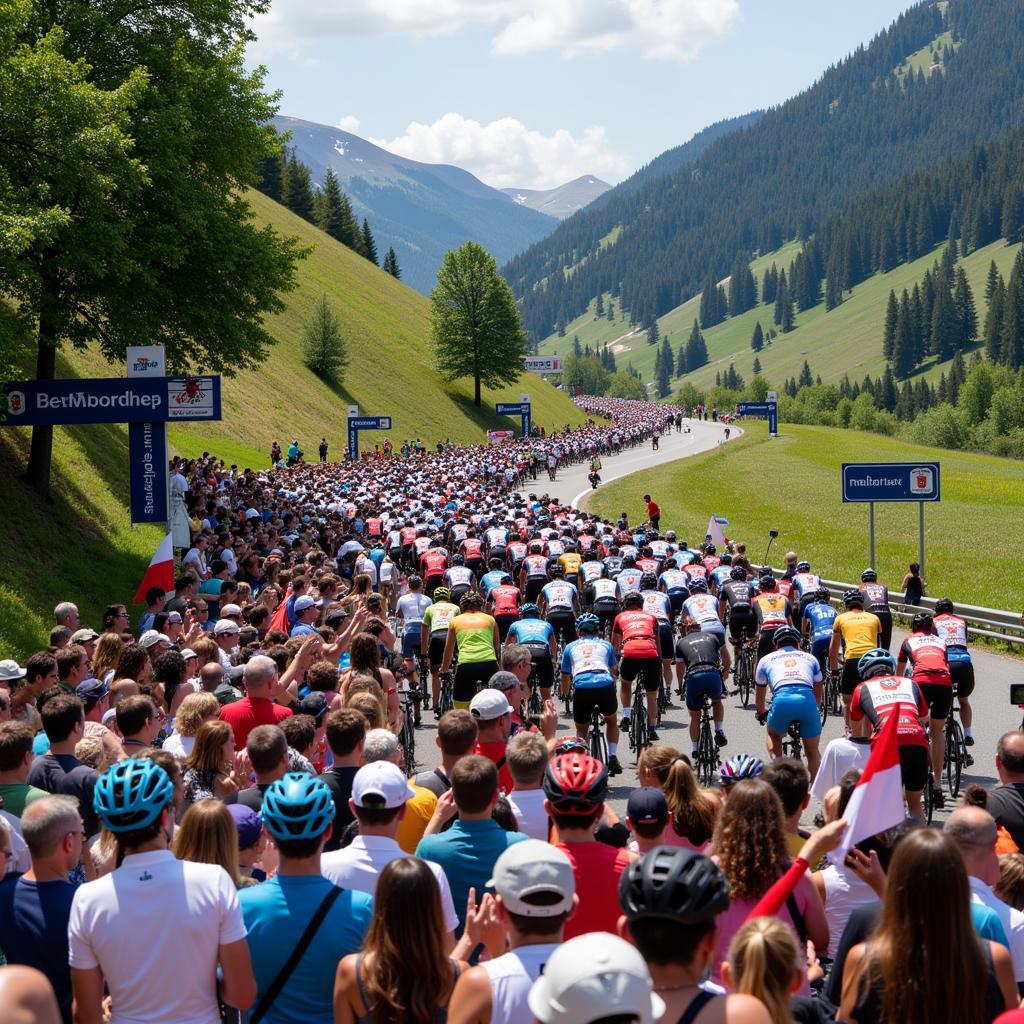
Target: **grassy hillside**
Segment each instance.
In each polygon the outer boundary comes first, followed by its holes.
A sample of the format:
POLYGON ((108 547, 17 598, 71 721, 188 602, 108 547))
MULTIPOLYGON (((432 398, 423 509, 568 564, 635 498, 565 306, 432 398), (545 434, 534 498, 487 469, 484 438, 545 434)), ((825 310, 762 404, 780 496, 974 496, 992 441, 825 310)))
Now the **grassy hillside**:
MULTIPOLYGON (((428 445, 445 436, 463 444, 482 441, 485 429, 519 424, 493 415, 494 401, 517 400, 522 391, 531 393, 535 423, 550 426, 582 422, 582 416, 565 395, 534 375, 524 374, 519 383, 500 392, 484 392, 484 408, 475 409, 469 380, 446 386, 433 370, 427 300, 261 195, 251 196, 257 218, 316 247, 299 268, 299 289, 287 296, 287 309, 269 324, 278 343, 264 367, 223 382, 224 420, 170 429, 171 446, 188 456, 211 450, 240 465, 265 465, 270 441, 297 438, 310 454, 325 434, 334 457, 341 457, 345 444, 345 419, 348 403, 358 404, 362 413, 394 416, 393 442, 418 436, 428 445), (321 294, 327 292, 349 338, 351 360, 344 387, 333 389, 313 377, 302 365, 298 347, 302 323, 321 294)), ((0 521, 4 524, 5 550, 0 577, 0 657, 27 655, 44 643, 52 622, 51 609, 61 599, 78 601, 84 621, 95 625, 107 601, 130 599, 159 539, 157 528, 130 526, 126 506, 128 490, 126 429, 117 425, 55 429, 52 504, 44 505, 20 481, 27 454, 29 430, 6 427, 0 434, 0 521)), ((124 372, 92 354, 75 354, 58 359, 58 376, 116 376, 124 372)))
MULTIPOLYGON (((1000 608, 1019 607, 1019 585, 1005 570, 1006 523, 1018 520, 1024 499, 1024 462, 910 445, 889 438, 829 428, 782 425, 783 436, 769 441, 764 423, 746 423, 746 437, 701 455, 623 478, 595 492, 590 506, 602 515, 615 516, 622 510, 641 520, 645 514, 636 496, 650 492, 662 507, 662 523, 693 543, 701 539, 711 512, 729 518, 728 535, 746 542, 752 562, 762 561, 770 529, 780 530, 770 559, 778 565, 786 549, 795 549, 828 579, 855 581, 869 559, 867 505, 841 503, 840 464, 845 461, 938 460, 941 464, 942 502, 926 507, 926 577, 929 596, 947 595, 968 603, 1000 608)), ((916 505, 876 505, 876 557, 880 580, 897 590, 909 563, 918 557, 918 509, 916 505)))

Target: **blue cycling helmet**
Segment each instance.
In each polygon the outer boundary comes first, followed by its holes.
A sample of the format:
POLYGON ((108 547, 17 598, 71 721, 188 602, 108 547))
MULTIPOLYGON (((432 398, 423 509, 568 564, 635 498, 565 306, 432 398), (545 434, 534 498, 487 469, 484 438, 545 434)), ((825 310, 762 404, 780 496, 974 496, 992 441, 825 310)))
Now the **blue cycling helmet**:
POLYGON ((576 620, 576 625, 578 633, 597 633, 600 627, 600 621, 597 615, 590 613, 584 613, 576 620))
POLYGON ((784 644, 790 644, 793 646, 799 646, 801 640, 801 636, 798 630, 791 626, 786 625, 778 628, 772 634, 772 641, 774 646, 778 648, 784 644))
POLYGON ((521 606, 520 613, 522 618, 540 618, 540 613, 539 606, 533 602, 527 602, 521 606))
POLYGON ((803 573, 810 572, 811 567, 809 561, 799 561, 796 566, 796 571, 803 573))
POLYGON ((276 840, 308 840, 321 837, 335 818, 335 809, 330 789, 323 781, 306 773, 289 772, 272 784, 264 794, 262 808, 263 820, 271 834, 276 840))
POLYGON ((890 675, 895 674, 896 666, 896 660, 888 650, 880 648, 875 648, 862 655, 857 663, 858 674, 862 680, 869 678, 877 673, 880 668, 890 675))
POLYGON ((691 593, 706 593, 708 590, 707 580, 701 576, 693 576, 688 583, 688 587, 691 593))
POLYGON ((114 833, 124 833, 143 829, 153 824, 173 800, 174 788, 172 781, 162 767, 147 759, 129 759, 111 766, 96 781, 93 798, 93 808, 107 829, 114 833))
POLYGON ((762 771, 763 763, 760 758, 747 754, 740 754, 729 759, 723 764, 720 770, 720 779, 723 784, 727 785, 744 780, 759 777, 762 771))

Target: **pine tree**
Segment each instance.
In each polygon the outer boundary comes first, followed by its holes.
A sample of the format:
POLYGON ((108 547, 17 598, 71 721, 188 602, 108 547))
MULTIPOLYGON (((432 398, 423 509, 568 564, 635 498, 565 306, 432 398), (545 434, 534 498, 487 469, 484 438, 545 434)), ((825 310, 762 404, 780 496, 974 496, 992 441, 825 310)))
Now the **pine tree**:
POLYGON ((1006 284, 1001 275, 997 275, 997 280, 988 307, 984 330, 984 344, 985 352, 989 360, 994 363, 999 361, 1001 349, 1002 332, 1007 292, 1006 284))
POLYGON ((1007 286, 1000 348, 1000 361, 1011 369, 1016 370, 1024 364, 1024 247, 1017 254, 1007 286))
POLYGON ((953 301, 960 334, 960 347, 967 347, 973 342, 977 335, 978 325, 978 319, 973 295, 963 265, 959 264, 956 268, 953 301))
POLYGON ((646 340, 648 345, 656 345, 660 339, 660 333, 656 319, 652 321, 646 332, 646 340))
POLYGON ((345 226, 341 199, 342 195, 338 180, 333 170, 328 169, 325 174, 323 185, 314 201, 316 221, 318 227, 333 238, 345 243, 345 226))
POLYGON ((385 257, 383 265, 383 269, 397 279, 401 279, 401 273, 395 252, 393 247, 389 247, 388 251, 385 257))
POLYGON ((343 372, 349 361, 347 343, 342 333, 340 322, 331 307, 326 295, 322 295, 315 305, 311 315, 303 324, 300 342, 303 362, 319 378, 341 384, 343 372))
POLYGON ((907 377, 916 364, 915 344, 913 335, 909 296, 905 288, 898 307, 896 326, 893 337, 893 348, 891 366, 894 375, 899 378, 907 377))
POLYGON ((613 301, 609 301, 607 308, 607 314, 606 312, 607 320, 610 322, 614 321, 615 317, 615 306, 613 301))
POLYGON ((365 258, 375 265, 378 263, 378 256, 375 242, 368 223, 368 220, 364 217, 362 229, 362 235, 365 258))
POLYGON ((285 172, 285 157, 283 150, 270 156, 259 158, 259 169, 260 181, 258 187, 261 192, 277 202, 282 202, 285 172))
POLYGON ((837 275, 833 268, 827 276, 825 298, 826 310, 831 310, 837 307, 842 301, 842 292, 838 282, 837 275))
POLYGON ((675 377, 682 377, 686 372, 686 343, 681 341, 678 348, 675 372, 675 377))
POLYGON ((750 344, 752 350, 756 353, 762 350, 764 343, 764 336, 762 328, 759 321, 757 321, 753 332, 750 344))
POLYGON ((777 286, 773 321, 777 325, 782 326, 786 307, 791 307, 785 270, 780 272, 777 286))
POLYGON ((762 372, 762 368, 758 357, 755 354, 754 360, 752 366, 752 374, 757 375, 762 372))
POLYGON ((717 291, 713 279, 709 278, 701 295, 699 311, 699 320, 702 327, 706 329, 718 323, 717 314, 717 291))
POLYGON ((999 280, 1000 276, 995 260, 993 259, 990 264, 986 280, 985 295, 986 304, 991 303, 992 298, 999 280))
POLYGON ((314 218, 313 203, 313 194, 309 167, 299 161, 293 151, 288 162, 284 183, 283 194, 284 204, 294 213, 305 220, 312 222, 314 218))
POLYGON ((793 330, 795 326, 795 321, 794 306, 787 289, 785 293, 785 299, 782 310, 782 318, 780 326, 783 333, 787 333, 793 330))
POLYGON ((931 336, 931 351, 942 361, 949 359, 959 350, 960 332, 953 300, 948 288, 940 279, 936 289, 936 298, 933 314, 931 336))
POLYGON ((718 322, 723 322, 729 314, 728 297, 724 286, 719 285, 716 291, 716 298, 718 318, 718 322))
POLYGON ((596 299, 595 308, 595 319, 600 318, 604 316, 604 311, 603 294, 599 292, 596 299))
POLYGON ((805 360, 802 367, 798 381, 798 387, 810 387, 813 383, 813 377, 807 360, 805 360))
POLYGON ((573 336, 573 355, 578 359, 582 357, 583 352, 581 343, 578 334, 573 336))
POLYGON ((1008 185, 1003 198, 1000 234, 1010 245, 1021 241, 1022 229, 1024 229, 1024 193, 1016 182, 1008 185))
POLYGON ((761 302, 765 304, 770 304, 774 303, 776 296, 778 281, 778 272, 774 262, 771 267, 767 269, 764 274, 761 291, 761 302))
POLYGON ((692 372, 707 363, 708 359, 706 344, 697 321, 695 320, 691 333, 686 345, 685 355, 687 372, 692 372))
POLYGON ((668 397, 671 393, 671 386, 670 382, 674 365, 674 359, 668 338, 663 338, 659 353, 659 364, 656 375, 656 391, 659 398, 668 397))
POLYGON ((880 402, 880 408, 890 412, 894 412, 898 398, 895 378, 891 367, 887 366, 883 375, 880 387, 880 399, 876 396, 876 403, 880 402))
POLYGON ((883 358, 887 361, 893 361, 894 343, 898 311, 898 306, 895 291, 890 290, 883 328, 883 358))
POLYGON ((914 365, 919 365, 924 359, 927 352, 927 344, 923 306, 920 287, 915 283, 910 301, 910 328, 913 345, 914 356, 913 361, 914 365))
POLYGON ((955 404, 959 396, 959 391, 967 376, 967 371, 962 354, 963 353, 957 352, 951 364, 948 382, 949 392, 949 402, 955 404))

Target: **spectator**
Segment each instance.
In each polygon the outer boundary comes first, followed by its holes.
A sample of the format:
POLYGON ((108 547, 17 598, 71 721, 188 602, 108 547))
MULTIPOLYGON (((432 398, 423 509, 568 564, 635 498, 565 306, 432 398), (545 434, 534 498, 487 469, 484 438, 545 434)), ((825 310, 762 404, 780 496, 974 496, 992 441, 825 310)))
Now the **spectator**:
POLYGON ((0 967, 0 1006, 4 1010, 3 1024, 58 1024, 63 1019, 56 1001, 54 991, 45 974, 32 968, 14 965, 0 967))
POLYGON ((511 793, 514 784, 507 762, 506 749, 511 727, 512 708, 505 694, 501 690, 487 688, 479 691, 472 699, 469 706, 470 713, 478 723, 479 733, 474 753, 489 758, 498 768, 499 790, 504 794, 511 793))
POLYGON ((152 746, 159 734, 165 719, 164 713, 158 709, 151 697, 141 695, 129 696, 118 702, 116 709, 116 719, 118 731, 121 737, 121 745, 130 756, 135 756, 139 750, 152 746))
POLYGON ((32 762, 33 733, 28 725, 20 721, 5 721, 0 724, 0 796, 3 809, 17 818, 21 817, 26 807, 34 801, 46 796, 46 790, 30 785, 27 780, 32 762))
POLYGON ((761 778, 773 788, 781 800, 783 809, 786 845, 790 857, 797 857, 807 837, 799 828, 800 819, 809 804, 810 775, 802 761, 791 757, 781 757, 775 759, 764 768, 761 778))
POLYGON ((1005 734, 999 739, 996 750, 996 769, 1001 783, 989 792, 988 809, 999 825, 1005 827, 1019 848, 1024 850, 1024 732, 1012 731, 1005 734))
POLYGON ((643 855, 657 846, 666 845, 665 836, 670 818, 668 804, 662 791, 654 787, 641 787, 632 791, 628 797, 626 823, 634 838, 627 847, 631 853, 643 855))
POLYGON ((721 798, 715 792, 700 788, 690 764, 677 754, 663 772, 661 785, 667 799, 670 815, 670 827, 666 830, 665 843, 702 852, 709 846, 722 804, 721 798))
POLYGON ((233 733, 229 725, 221 721, 210 721, 201 726, 192 752, 185 762, 183 775, 184 793, 182 812, 186 811, 192 804, 204 799, 221 798, 235 800, 239 787, 234 771, 234 757, 235 753, 233 733))
POLYGON ((274 702, 273 697, 278 681, 278 670, 274 660, 263 655, 257 655, 246 662, 244 673, 246 697, 222 708, 220 714, 221 719, 231 725, 234 733, 236 749, 245 746, 250 731, 258 725, 276 725, 293 713, 287 708, 274 702))
POLYGON ((550 822, 544 805, 545 801, 543 782, 549 759, 547 743, 539 733, 521 732, 510 739, 507 745, 507 764, 514 788, 508 797, 509 806, 516 819, 519 831, 536 840, 547 841, 550 833, 550 822))
POLYGON ((451 789, 450 775, 455 764, 463 757, 474 752, 478 737, 478 726, 476 721, 467 709, 454 709, 445 713, 439 721, 437 735, 435 741, 441 752, 441 765, 437 768, 419 773, 414 780, 415 785, 429 790, 439 797, 451 789))
POLYGON ((767 1009, 773 1024, 791 1024, 793 1017, 791 1006, 792 989, 800 985, 803 968, 800 948, 790 929, 777 918, 759 917, 746 922, 735 935, 730 945, 728 959, 721 970, 729 991, 755 998, 767 1009))
POLYGON ((355 819, 350 804, 353 781, 362 760, 367 728, 366 719, 361 713, 351 708, 340 708, 329 713, 324 721, 328 745, 333 758, 333 765, 319 776, 330 789, 335 807, 335 815, 331 837, 324 848, 326 853, 339 849, 342 832, 355 819))
POLYGON ((255 884, 255 879, 243 880, 239 870, 238 857, 238 835, 233 816, 227 807, 219 800, 202 800, 188 808, 174 834, 174 854, 179 860, 218 865, 226 871, 236 889, 241 889, 247 884, 255 884))
POLYGON ((164 742, 163 749, 182 760, 186 759, 191 754, 199 728, 206 722, 218 718, 220 705, 212 693, 203 690, 186 696, 180 705, 174 720, 174 730, 164 742))

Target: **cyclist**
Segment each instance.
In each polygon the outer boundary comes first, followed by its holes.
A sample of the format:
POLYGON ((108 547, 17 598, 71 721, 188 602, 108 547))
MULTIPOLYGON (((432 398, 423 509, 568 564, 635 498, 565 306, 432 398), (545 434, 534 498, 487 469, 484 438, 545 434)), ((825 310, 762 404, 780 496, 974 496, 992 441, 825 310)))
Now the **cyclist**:
POLYGON ((717 554, 717 549, 714 544, 709 543, 704 546, 704 556, 701 561, 709 575, 721 564, 721 559, 717 554))
POLYGON ((450 590, 452 602, 458 603, 463 595, 474 588, 475 582, 474 572, 466 565, 466 560, 463 554, 456 552, 452 557, 452 565, 444 572, 441 584, 450 590))
POLYGON ((592 586, 595 581, 606 577, 606 570, 604 565, 599 559, 596 547, 588 554, 586 559, 579 565, 579 576, 584 606, 589 610, 592 606, 594 597, 592 586))
POLYGON ((507 551, 509 539, 509 530, 495 521, 492 521, 490 526, 484 531, 488 554, 489 564, 492 568, 496 559, 499 565, 503 565, 507 556, 507 551))
POLYGON ((682 630, 689 623, 694 623, 703 631, 713 633, 719 637, 722 644, 725 644, 725 628, 720 616, 720 608, 718 600, 708 593, 708 587, 706 579, 702 577, 693 577, 690 582, 690 596, 684 601, 680 624, 682 630))
POLYGON ((441 672, 450 671, 456 647, 458 651, 458 662, 453 685, 453 698, 456 707, 468 709, 471 700, 480 687, 484 686, 498 668, 500 641, 497 623, 491 616, 482 613, 483 599, 477 591, 470 591, 460 601, 460 613, 451 620, 442 658, 441 672))
POLYGON ((738 662, 744 639, 756 637, 758 631, 757 619, 752 607, 753 587, 747 578, 746 571, 742 566, 731 566, 729 580, 721 586, 718 598, 720 619, 728 622, 730 640, 732 640, 735 658, 738 662))
POLYGON ((684 694, 687 708, 690 714, 690 737, 693 756, 698 751, 700 720, 705 694, 711 698, 716 744, 722 748, 728 743, 724 732, 724 681, 731 669, 728 648, 723 638, 716 633, 701 631, 697 623, 690 621, 685 628, 686 632, 675 643, 676 674, 680 692, 684 694))
POLYGON ((542 697, 545 701, 550 698, 554 680, 554 665, 557 654, 557 646, 554 631, 551 625, 541 617, 537 604, 527 601, 520 610, 521 617, 510 626, 507 636, 507 642, 521 645, 529 649, 533 666, 536 670, 542 697))
POLYGON ((859 590, 847 590, 843 596, 844 611, 835 617, 828 655, 829 670, 838 673, 838 657, 841 643, 844 651, 844 662, 840 684, 846 721, 849 725, 849 711, 853 691, 860 680, 856 662, 865 653, 880 646, 881 624, 877 616, 864 610, 864 594, 859 590))
POLYGON ((658 623, 659 631, 659 643, 662 659, 662 673, 666 694, 671 690, 671 669, 674 654, 673 645, 674 639, 671 606, 668 596, 658 588, 658 576, 653 572, 645 572, 641 580, 641 594, 644 600, 643 609, 654 615, 658 623))
POLYGON ((574 686, 572 710, 577 735, 586 736, 595 706, 604 719, 608 745, 608 771, 611 776, 623 772, 617 757, 619 733, 616 717, 618 705, 615 689, 616 659, 611 643, 597 637, 600 624, 598 617, 590 612, 579 616, 576 625, 580 637, 567 645, 563 653, 561 665, 561 690, 563 698, 569 695, 570 680, 574 686))
POLYGON ((799 727, 812 781, 820 765, 819 739, 822 729, 819 707, 822 699, 822 670, 814 657, 798 649, 801 634, 788 624, 776 630, 772 637, 776 650, 760 661, 755 674, 756 696, 756 713, 759 722, 767 722, 768 745, 773 758, 782 755, 782 738, 795 722, 799 727), (766 693, 769 689, 772 695, 771 711, 766 711, 766 693))
POLYGON ((565 550, 558 558, 558 562, 562 567, 565 579, 579 589, 580 583, 580 567, 583 561, 582 556, 578 553, 576 542, 567 541, 565 550))
POLYGON ((805 605, 801 617, 801 632, 808 645, 810 651, 818 660, 823 672, 826 671, 828 650, 837 613, 831 602, 831 594, 827 588, 820 588, 813 596, 812 602, 805 605))
POLYGON ((449 627, 452 621, 459 612, 459 607, 452 602, 450 591, 444 586, 435 589, 435 600, 424 612, 421 636, 421 649, 426 648, 430 670, 432 695, 435 719, 440 719, 440 710, 438 706, 440 695, 440 676, 439 671, 442 660, 449 627))
POLYGON ((624 559, 620 552, 619 548, 615 543, 609 546, 607 555, 602 560, 608 578, 616 580, 624 567, 624 559))
POLYGON ((480 588, 486 597, 492 588, 501 584, 508 573, 504 566, 503 560, 493 555, 489 561, 489 571, 480 577, 480 588))
POLYGON ((465 564, 473 574, 480 573, 484 565, 483 552, 483 543, 476 535, 475 530, 469 529, 466 536, 461 542, 456 553, 462 555, 465 564))
POLYGON ((921 798, 928 776, 928 740, 921 723, 928 716, 929 710, 920 688, 913 680, 896 675, 896 661, 886 649, 876 648, 862 655, 857 664, 861 681, 854 691, 850 719, 854 724, 867 719, 878 733, 893 713, 898 715, 898 739, 902 781, 910 815, 923 820, 921 798))
POLYGON ((529 552, 524 559, 520 575, 519 585, 524 598, 528 602, 535 602, 548 580, 548 559, 543 553, 543 542, 534 539, 529 545, 529 552))
POLYGON ((564 579, 564 568, 557 562, 549 568, 551 580, 544 585, 538 598, 538 606, 542 614, 558 635, 568 642, 576 639, 575 619, 580 612, 579 594, 575 586, 564 579))
POLYGON ((615 580, 607 578, 600 578, 593 581, 590 588, 592 596, 590 603, 590 610, 599 617, 602 635, 606 630, 610 633, 611 625, 621 609, 618 597, 618 588, 615 580))
POLYGON ((419 562, 424 581, 424 591, 431 599, 436 587, 444 584, 448 563, 448 553, 440 544, 439 540, 432 540, 430 548, 421 555, 419 562))
POLYGON ((814 600, 817 593, 822 587, 821 578, 812 572, 810 563, 806 561, 799 561, 796 566, 796 572, 792 579, 795 610, 794 618, 798 621, 802 621, 804 612, 807 606, 814 600))
POLYGON ((759 593, 752 599, 752 608, 755 616, 759 637, 757 657, 758 662, 774 650, 773 637, 775 631, 785 625, 792 625, 788 600, 778 592, 777 580, 769 573, 764 573, 759 580, 759 593))
POLYGON ((689 594, 689 576, 671 561, 662 572, 659 578, 659 587, 668 596, 673 617, 677 617, 681 611, 683 603, 689 594))
POLYGON ((631 554, 622 556, 622 567, 616 577, 619 599, 623 600, 626 594, 639 591, 640 583, 643 573, 637 566, 635 557, 631 554))
POLYGON ((886 649, 890 649, 892 632, 892 620, 887 587, 877 582, 877 573, 874 569, 869 567, 862 572, 861 577, 860 591, 864 594, 865 600, 864 606, 865 610, 876 615, 881 624, 881 641, 878 646, 886 649))
MULTIPOLYGON (((956 688, 964 734, 964 741, 967 746, 974 746, 974 739, 972 733, 973 711, 969 699, 975 688, 974 671, 971 656, 967 647, 967 631, 966 622, 955 614, 954 605, 950 599, 942 598, 936 602, 933 622, 938 635, 944 639, 952 683, 956 688)), ((973 756, 967 754, 967 766, 973 765, 973 756)))
POLYGON ((952 682, 944 640, 934 632, 932 615, 918 612, 912 620, 912 631, 900 647, 895 673, 902 676, 909 662, 912 672, 912 679, 918 686, 930 710, 929 732, 934 789, 935 806, 943 806, 940 784, 945 755, 945 722, 952 709, 952 682))
POLYGON ((710 590, 717 597, 720 593, 721 588, 731 579, 732 563, 732 556, 727 551, 721 555, 719 564, 711 570, 709 584, 710 590))
POLYGON ((655 728, 657 721, 657 696, 661 681, 658 619, 643 609, 644 599, 640 592, 634 591, 626 595, 622 603, 623 611, 614 619, 611 641, 617 657, 621 656, 619 675, 621 679, 620 696, 623 708, 622 728, 628 730, 631 714, 631 683, 639 677, 646 695, 648 735, 652 742, 657 742, 659 738, 655 728))
POLYGON ((402 641, 403 671, 415 689, 418 684, 415 661, 422 653, 423 625, 426 611, 432 603, 431 598, 423 593, 423 579, 415 575, 408 578, 409 592, 398 599, 396 610, 396 618, 404 622, 402 641))

